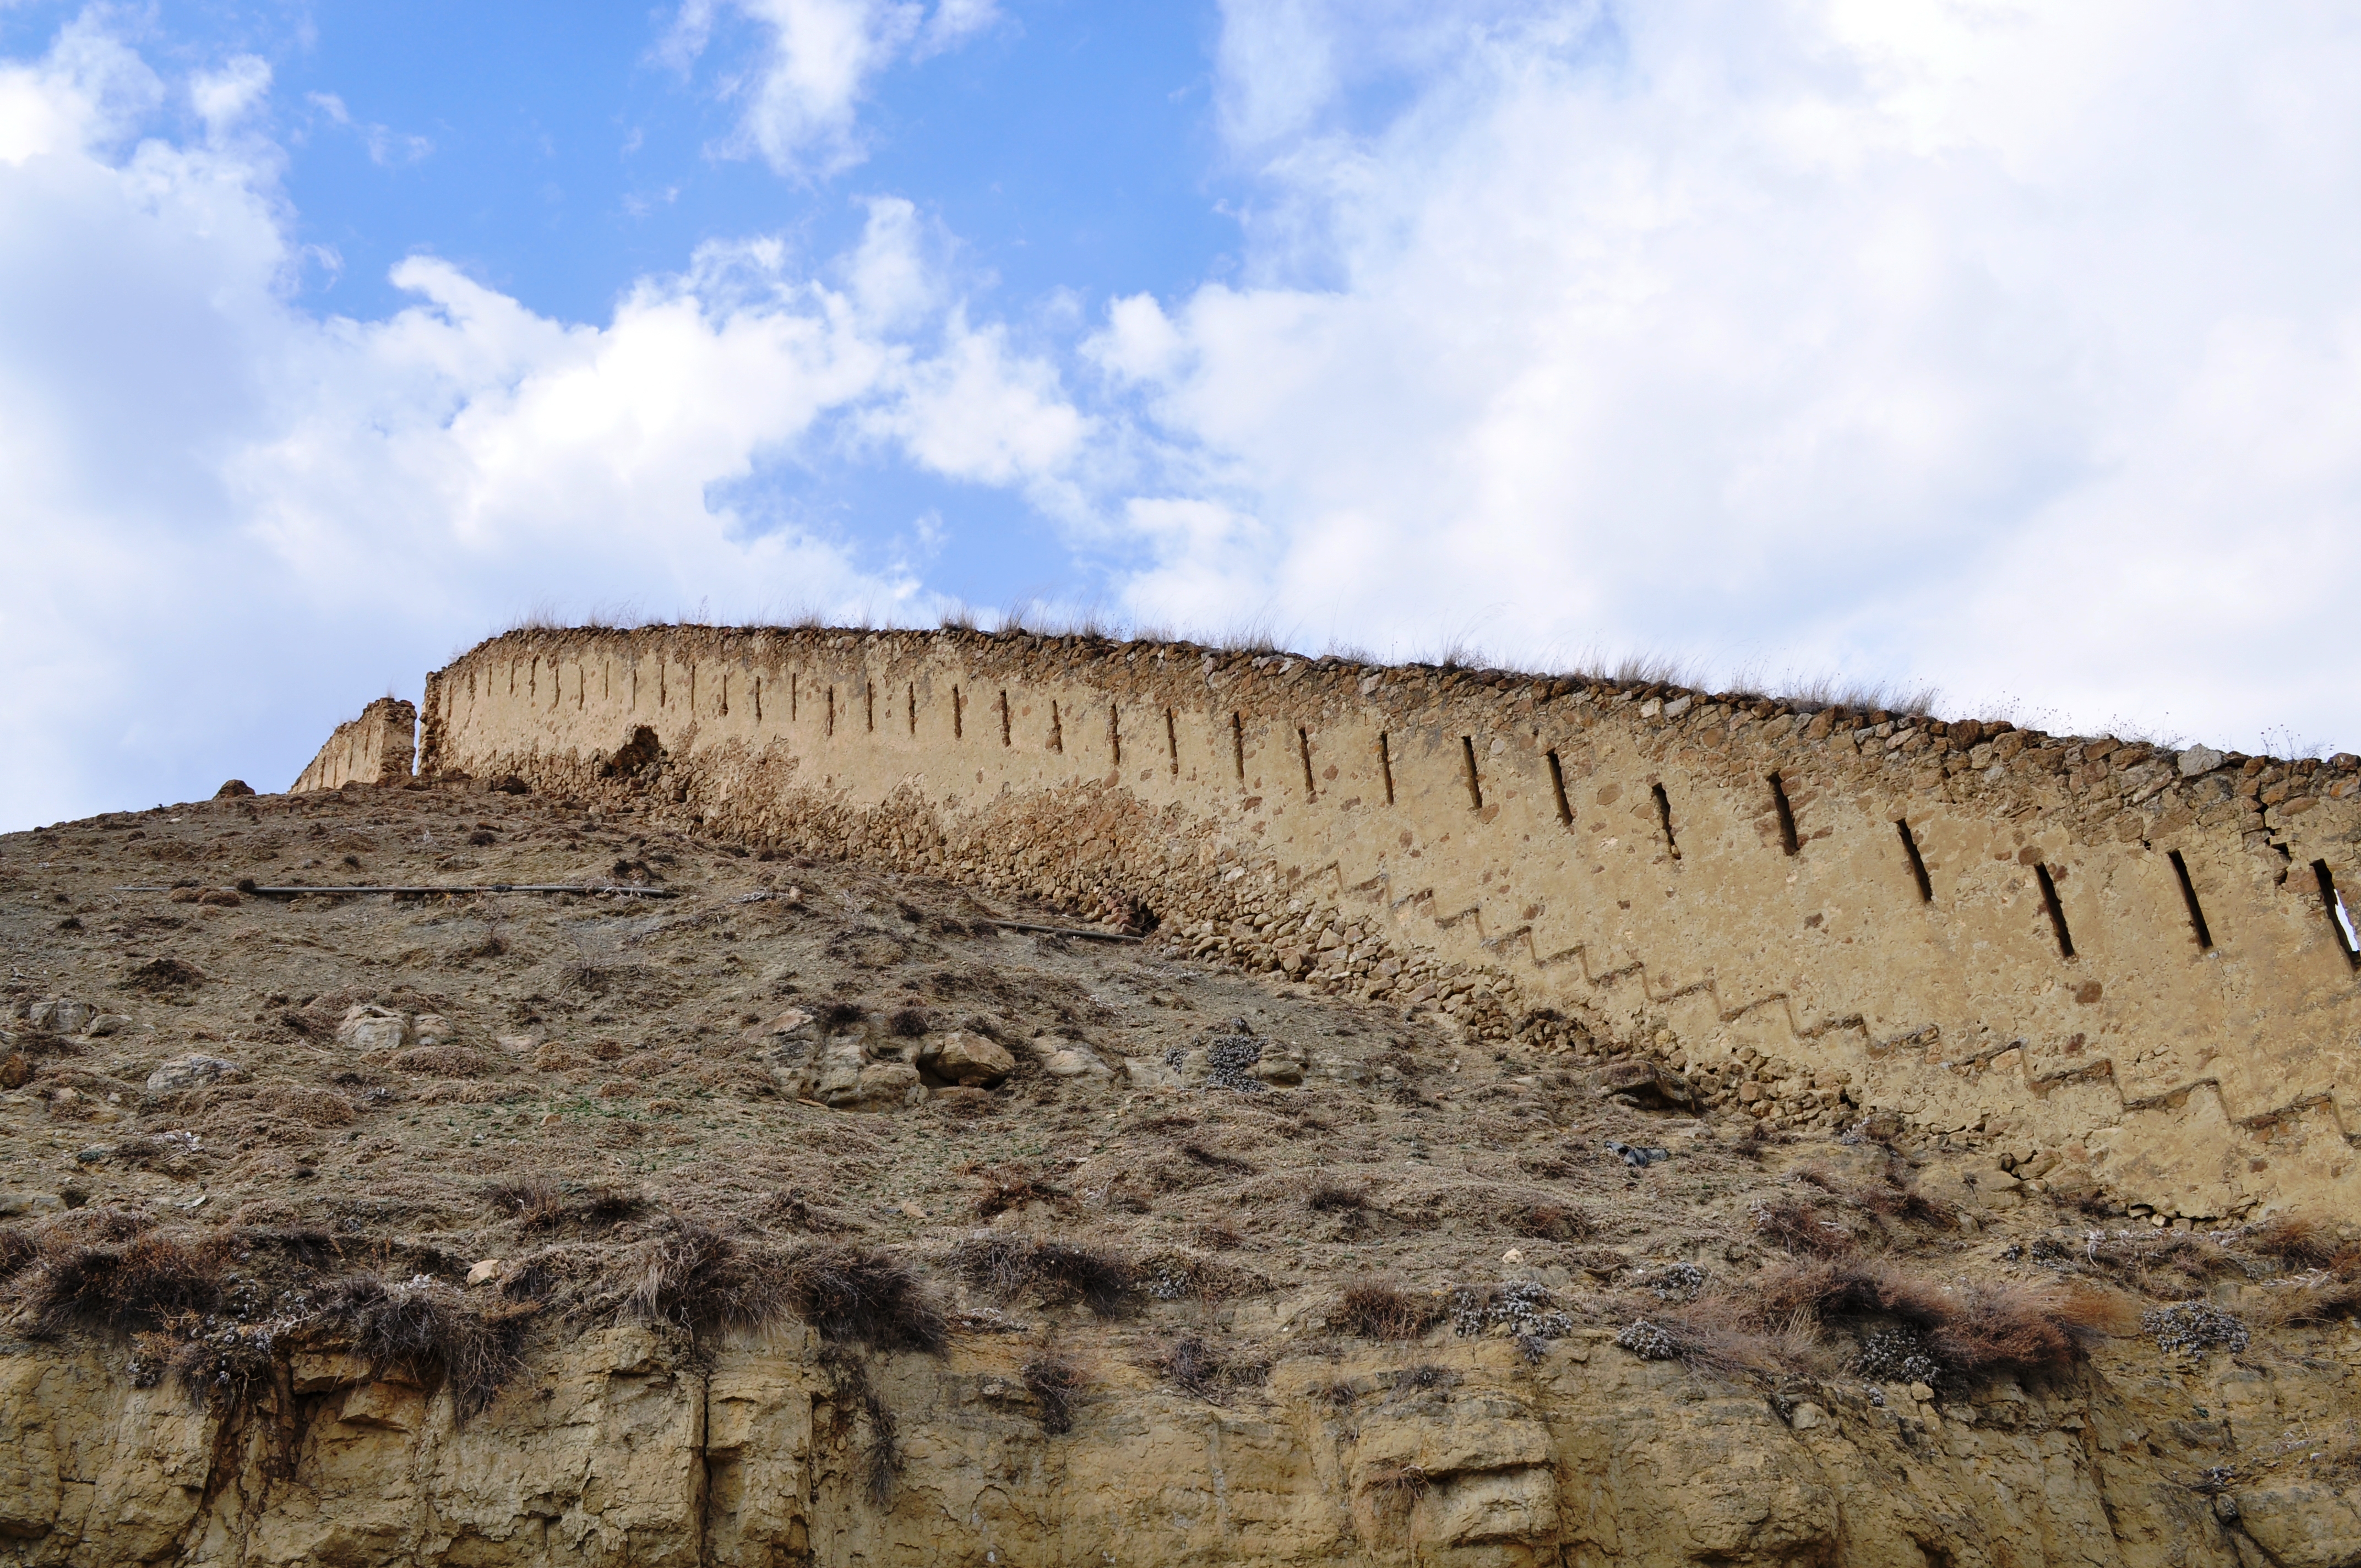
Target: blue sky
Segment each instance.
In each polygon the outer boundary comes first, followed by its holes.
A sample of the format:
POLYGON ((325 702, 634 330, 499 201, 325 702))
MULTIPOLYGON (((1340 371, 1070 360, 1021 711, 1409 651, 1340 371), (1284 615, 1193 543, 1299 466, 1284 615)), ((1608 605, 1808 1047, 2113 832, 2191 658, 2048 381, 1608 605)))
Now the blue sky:
POLYGON ((1837 678, 1939 686, 1951 710, 2260 749, 2361 747, 2345 649, 2361 552, 2361 27, 2343 6, 1806 0, 1767 8, 1678 0, 1247 0, 1127 7, 1060 0, 668 0, 635 6, 0 2, 0 643, 19 766, 0 781, 0 828, 291 777, 331 724, 524 612, 932 620, 1024 600, 1201 635, 1264 624, 1297 646, 1409 658, 1457 641, 1551 669, 1663 652, 1708 680, 1837 678))

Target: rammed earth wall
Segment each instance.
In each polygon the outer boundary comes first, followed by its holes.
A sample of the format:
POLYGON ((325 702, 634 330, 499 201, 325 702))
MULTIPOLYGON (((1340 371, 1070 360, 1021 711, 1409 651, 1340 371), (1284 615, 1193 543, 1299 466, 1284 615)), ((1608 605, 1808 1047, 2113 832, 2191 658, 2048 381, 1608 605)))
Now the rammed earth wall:
POLYGON ((358 718, 340 725, 291 787, 291 793, 337 788, 349 782, 374 784, 403 782, 412 775, 418 713, 409 701, 387 696, 369 703, 358 718))
POLYGON ((1139 899, 1191 948, 1284 970, 1311 983, 1454 1013, 1479 1036, 1563 1042, 1579 1031, 1667 1057, 1777 1121, 1822 1123, 1883 1109, 1912 1128, 2018 1152, 2021 1168, 2193 1217, 2239 1213, 2263 1199, 2361 1209, 2355 1146, 2361 983, 2332 888, 2361 888, 2361 776, 2353 759, 2283 763, 1640 688, 1027 635, 664 629, 510 633, 428 677, 421 772, 522 775, 540 788, 752 841, 866 857, 1082 905, 1139 899))

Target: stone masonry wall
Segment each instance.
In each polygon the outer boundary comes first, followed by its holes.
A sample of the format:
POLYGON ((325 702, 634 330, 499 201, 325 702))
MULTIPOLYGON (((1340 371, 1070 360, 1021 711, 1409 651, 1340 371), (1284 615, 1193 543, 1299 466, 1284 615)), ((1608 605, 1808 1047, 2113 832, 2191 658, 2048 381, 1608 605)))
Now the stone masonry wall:
POLYGON ((352 781, 366 784, 398 783, 412 776, 417 711, 412 702, 389 696, 370 702, 357 718, 338 726, 325 744, 290 787, 290 793, 334 789, 352 781))
POLYGON ((2361 765, 2352 757, 2291 762, 1782 704, 1651 687, 1028 635, 654 628, 631 631, 520 631, 486 642, 427 679, 422 773, 513 774, 593 808, 810 853, 863 856, 1085 911, 1144 910, 1183 946, 1330 990, 1445 1013, 1482 1041, 1640 1050, 1685 1067, 1713 1097, 1784 1125, 1883 1116, 1912 1136, 1990 1147, 2033 1186, 2100 1186, 2167 1219, 2245 1213, 2264 1201, 2361 1208, 2354 1132, 2361 1129, 2361 977, 2334 889, 2361 887, 2361 765))

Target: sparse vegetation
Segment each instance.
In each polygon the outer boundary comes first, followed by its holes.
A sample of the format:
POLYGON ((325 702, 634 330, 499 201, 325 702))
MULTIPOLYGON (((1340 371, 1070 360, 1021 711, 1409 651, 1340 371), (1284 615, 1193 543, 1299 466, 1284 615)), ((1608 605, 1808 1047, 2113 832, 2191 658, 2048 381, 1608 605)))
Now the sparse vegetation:
POLYGON ((1071 1431, 1073 1409, 1084 1383, 1080 1369, 1071 1360, 1054 1352, 1046 1352, 1027 1362, 1021 1373, 1023 1382, 1038 1404, 1042 1430, 1052 1434, 1063 1434, 1071 1431))
POLYGON ((954 1266, 971 1286, 1005 1299, 1030 1291, 1049 1306, 1079 1301, 1096 1316, 1112 1317, 1126 1310, 1139 1288, 1138 1269, 1127 1259, 1110 1249, 1071 1243, 1007 1236, 977 1237, 960 1244, 951 1255, 954 1266))
POLYGON ((521 1366, 519 1352, 531 1309, 506 1308, 490 1316, 478 1315, 452 1286, 423 1278, 394 1284, 367 1274, 341 1280, 322 1297, 319 1318, 342 1329, 355 1354, 369 1362, 374 1376, 390 1371, 429 1386, 447 1385, 461 1420, 483 1409, 521 1366))
POLYGON ((1329 1316, 1330 1325, 1346 1335, 1399 1342, 1416 1338, 1446 1315, 1444 1303, 1433 1297, 1411 1293, 1387 1282, 1372 1282, 1348 1287, 1329 1316))

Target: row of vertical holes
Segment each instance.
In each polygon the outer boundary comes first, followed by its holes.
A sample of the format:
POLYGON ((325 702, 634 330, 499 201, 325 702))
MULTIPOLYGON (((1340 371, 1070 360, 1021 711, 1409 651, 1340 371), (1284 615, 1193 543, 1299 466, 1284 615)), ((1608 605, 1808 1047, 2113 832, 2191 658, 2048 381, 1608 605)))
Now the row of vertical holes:
MULTIPOLYGON (((2325 916, 2340 950, 2353 968, 2361 969, 2361 940, 2325 860, 2312 862, 2325 916)), ((2181 850, 2168 851, 2200 950, 2211 950, 2214 941, 2181 850)), ((2045 862, 2033 868, 2061 956, 2071 959, 2076 952, 2053 874, 2045 862)), ((1801 850, 1795 817, 1780 773, 1767 775, 1784 852, 1793 857, 1801 850)), ((1935 894, 1923 854, 1906 819, 1896 819, 1896 828, 1921 902, 1933 903, 1935 894)), ((1560 757, 1553 749, 1545 753, 1555 809, 1562 824, 1575 821, 1560 757)), ((1659 782, 1651 786, 1662 838, 1671 857, 1680 859, 1667 792, 1659 782)), ((1471 809, 1483 809, 1482 786, 1472 736, 1462 736, 1463 761, 1471 809)), ((1298 727, 1297 735, 1307 798, 1318 798, 1308 728, 1298 727)), ((1378 735, 1378 757, 1388 805, 1396 801, 1389 734, 1378 735)), ((1245 776, 1243 714, 1232 713, 1233 769, 1241 782, 1245 776)), ((1175 775, 1180 768, 1175 711, 1168 707, 1165 715, 1170 766, 1175 775)), ((1117 766, 1122 760, 1119 707, 1110 704, 1108 724, 1110 751, 1117 766)), ((998 695, 1003 745, 1013 745, 1011 707, 1005 690, 998 695)), ((954 735, 963 737, 963 693, 953 688, 954 735)), ((1050 748, 1062 752, 1061 717, 1053 702, 1050 748)), ((908 729, 917 732, 915 683, 906 689, 908 729)), ((867 729, 874 730, 874 687, 864 685, 867 729)), ((827 730, 835 732, 835 690, 827 688, 827 730)), ((798 683, 790 676, 790 718, 799 707, 798 683)), ((761 713, 759 685, 755 694, 757 718, 761 713)))

